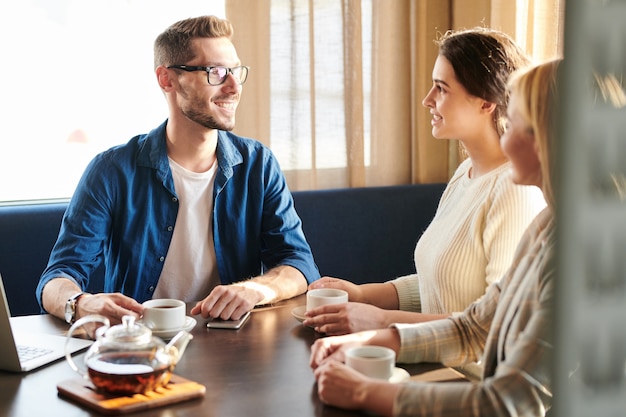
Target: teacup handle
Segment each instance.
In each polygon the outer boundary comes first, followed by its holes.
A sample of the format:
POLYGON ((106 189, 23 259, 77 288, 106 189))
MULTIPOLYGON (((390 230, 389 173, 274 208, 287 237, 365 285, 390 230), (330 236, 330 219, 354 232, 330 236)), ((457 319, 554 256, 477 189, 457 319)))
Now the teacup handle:
POLYGON ((96 322, 104 324, 96 330, 96 339, 111 326, 108 318, 100 315, 90 315, 77 320, 68 330, 65 347, 65 356, 71 368, 87 380, 89 378, 87 373, 86 366, 80 367, 73 360, 71 352, 68 348, 71 339, 76 330, 88 323, 96 322))

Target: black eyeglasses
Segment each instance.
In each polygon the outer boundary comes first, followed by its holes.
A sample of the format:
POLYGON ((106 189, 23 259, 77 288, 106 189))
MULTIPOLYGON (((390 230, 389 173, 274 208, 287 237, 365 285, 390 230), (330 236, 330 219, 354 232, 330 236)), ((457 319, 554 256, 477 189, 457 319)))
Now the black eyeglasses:
POLYGON ((223 84, 226 80, 229 74, 232 74, 240 85, 244 84, 248 75, 249 67, 245 66, 239 66, 230 68, 223 66, 199 66, 177 65, 173 65, 166 67, 169 69, 178 69, 190 72, 197 71, 206 71, 208 83, 215 86, 223 84))

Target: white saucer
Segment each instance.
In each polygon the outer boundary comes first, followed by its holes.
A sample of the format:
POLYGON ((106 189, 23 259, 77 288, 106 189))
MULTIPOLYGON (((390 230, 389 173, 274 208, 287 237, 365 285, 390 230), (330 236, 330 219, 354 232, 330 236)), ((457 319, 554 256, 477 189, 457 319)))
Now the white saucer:
POLYGON ((291 313, 298 321, 303 322, 306 318, 305 314, 306 310, 306 305, 305 305, 294 308, 291 312, 291 313))
POLYGON ((177 329, 157 330, 152 330, 152 335, 159 337, 163 339, 170 339, 183 330, 187 332, 194 328, 197 322, 195 318, 187 316, 184 324, 182 328, 177 329))
POLYGON ((388 381, 391 383, 399 383, 408 381, 410 378, 410 374, 404 369, 396 367, 395 366, 392 375, 389 379, 388 381))

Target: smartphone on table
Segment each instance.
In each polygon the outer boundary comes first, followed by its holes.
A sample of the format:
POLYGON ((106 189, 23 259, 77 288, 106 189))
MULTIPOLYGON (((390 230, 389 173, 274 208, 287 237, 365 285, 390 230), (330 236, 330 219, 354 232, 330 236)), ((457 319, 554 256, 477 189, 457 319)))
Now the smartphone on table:
POLYGON ((247 311, 241 318, 237 320, 225 320, 217 318, 214 318, 207 322, 207 328, 233 329, 238 329, 242 327, 248 320, 250 316, 251 312, 247 311))

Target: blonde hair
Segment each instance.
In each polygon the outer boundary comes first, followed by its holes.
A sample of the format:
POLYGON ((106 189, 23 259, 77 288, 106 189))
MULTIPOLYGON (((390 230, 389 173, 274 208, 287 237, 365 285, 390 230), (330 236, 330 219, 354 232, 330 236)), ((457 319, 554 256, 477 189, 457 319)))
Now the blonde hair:
POLYGON ((558 89, 557 82, 558 68, 561 60, 557 59, 526 69, 515 72, 511 77, 508 83, 509 91, 518 98, 519 108, 520 113, 533 131, 538 150, 538 157, 541 165, 542 183, 542 190, 547 203, 553 209, 555 208, 556 168, 554 161, 556 153, 557 116, 558 108, 558 89))
POLYGON ((626 104, 626 94, 622 86, 622 82, 615 75, 611 73, 605 75, 601 75, 597 73, 594 73, 594 79, 604 102, 610 103, 614 108, 623 108, 626 104))
MULTIPOLYGON (((599 94, 603 103, 606 103, 617 109, 620 109, 626 106, 626 93, 623 87, 623 83, 620 76, 619 79, 614 73, 602 74, 594 73, 595 89, 594 91, 599 94)), ((617 173, 610 173, 607 183, 602 182, 596 185, 599 189, 604 189, 608 188, 614 190, 621 200, 626 200, 626 177, 622 171, 617 173)), ((596 102, 598 97, 596 93, 596 102)))

